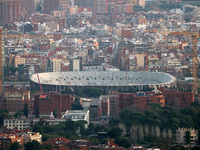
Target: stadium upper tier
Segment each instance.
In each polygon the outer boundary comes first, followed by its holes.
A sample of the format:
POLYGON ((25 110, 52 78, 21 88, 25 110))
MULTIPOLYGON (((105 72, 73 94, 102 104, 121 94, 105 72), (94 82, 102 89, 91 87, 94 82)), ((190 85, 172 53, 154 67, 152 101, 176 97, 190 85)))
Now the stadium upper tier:
MULTIPOLYGON (((166 73, 156 72, 136 72, 116 71, 79 71, 73 72, 58 72, 38 73, 41 85, 54 85, 75 86, 139 86, 152 85, 150 86, 159 85, 168 85, 175 82, 176 78, 166 73)), ((31 81, 37 84, 39 83, 38 81, 37 74, 35 74, 31 76, 31 81)))

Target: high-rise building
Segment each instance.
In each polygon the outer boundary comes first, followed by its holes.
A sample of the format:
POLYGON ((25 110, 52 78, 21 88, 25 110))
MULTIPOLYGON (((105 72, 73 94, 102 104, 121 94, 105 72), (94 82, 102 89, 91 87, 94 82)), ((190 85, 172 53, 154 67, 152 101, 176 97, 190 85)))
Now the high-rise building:
POLYGON ((36 0, 17 0, 22 2, 20 4, 21 9, 26 11, 26 12, 30 14, 35 13, 36 9, 36 0))
POLYGON ((20 3, 19 1, 5 0, 0 0, 0 26, 5 26, 6 24, 10 24, 14 22, 20 22, 20 3))
POLYGON ((107 0, 94 0, 94 6, 93 10, 94 8, 94 13, 101 14, 109 13, 108 12, 108 4, 107 0))
POLYGON ((62 6, 64 5, 62 4, 66 5, 70 5, 70 1, 72 0, 59 0, 59 5, 62 6))
POLYGON ((50 14, 51 14, 52 11, 60 9, 59 8, 59 0, 43 0, 43 13, 50 14))
POLYGON ((123 2, 125 3, 108 3, 108 13, 119 14, 123 13, 128 14, 134 13, 133 12, 133 3, 127 3, 123 2))
POLYGON ((80 59, 71 59, 70 62, 70 71, 80 71, 81 70, 80 66, 81 68, 80 63, 80 59))

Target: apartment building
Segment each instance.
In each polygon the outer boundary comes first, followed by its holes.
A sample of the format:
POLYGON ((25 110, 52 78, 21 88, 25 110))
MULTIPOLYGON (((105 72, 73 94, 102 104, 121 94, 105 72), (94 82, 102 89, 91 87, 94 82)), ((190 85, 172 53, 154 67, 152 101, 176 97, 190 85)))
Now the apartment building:
POLYGON ((109 93, 108 93, 110 105, 110 116, 113 117, 118 117, 119 113, 119 94, 116 92, 111 92, 109 93))
POLYGON ((165 98, 161 92, 157 90, 154 91, 156 92, 147 92, 129 93, 120 93, 119 96, 119 106, 120 110, 122 110, 126 108, 130 108, 133 107, 141 110, 142 111, 146 110, 147 109, 149 104, 159 104, 161 106, 165 106, 165 98))
POLYGON ((12 24, 14 22, 20 22, 20 2, 11 0, 0 0, 0 11, 1 9, 0 18, 0 26, 3 26, 7 24, 12 24))
POLYGON ((102 116, 106 116, 109 117, 110 115, 110 100, 108 95, 102 95, 100 96, 101 108, 101 114, 102 116))
POLYGON ((60 72, 61 70, 61 68, 62 60, 55 58, 51 59, 53 60, 49 60, 51 61, 51 66, 50 64, 52 71, 53 72, 60 72))
POLYGON ((133 13, 133 3, 129 3, 123 2, 125 3, 119 2, 121 3, 108 3, 108 13, 117 14, 121 14, 121 13, 125 14, 129 14, 133 13))
POLYGON ((35 140, 39 142, 40 143, 42 143, 42 135, 40 133, 28 132, 27 133, 23 133, 22 135, 24 143, 24 144, 31 141, 35 140))
POLYGON ((68 94, 57 94, 54 92, 50 92, 49 94, 45 94, 37 95, 34 96, 34 108, 36 115, 49 115, 56 110, 60 113, 65 113, 66 111, 71 109, 71 102, 72 96, 68 94))
POLYGON ((71 59, 70 62, 70 71, 80 71, 81 69, 80 63, 80 59, 71 59))
POLYGON ((108 5, 107 0, 94 0, 94 6, 93 10, 94 8, 94 13, 99 14, 104 14, 108 13, 108 5))
POLYGON ((13 129, 13 130, 17 128, 18 130, 25 129, 31 129, 31 120, 29 119, 4 119, 3 124, 6 128, 7 126, 7 129, 13 129))
POLYGON ((25 102, 28 106, 28 109, 32 110, 32 102, 34 102, 30 100, 30 91, 22 89, 17 89, 13 87, 10 87, 6 88, 4 92, 5 102, 5 109, 7 109, 11 115, 12 114, 13 114, 17 112, 18 111, 24 110, 24 108, 25 102))
POLYGON ((175 89, 166 89, 166 90, 162 88, 159 88, 160 92, 161 90, 166 99, 165 103, 167 104, 165 105, 172 106, 182 109, 180 108, 186 108, 184 107, 190 106, 191 103, 194 102, 194 92, 181 92, 175 89))
POLYGON ((176 143, 179 144, 183 145, 190 144, 194 144, 198 139, 197 140, 198 131, 195 130, 190 128, 189 129, 187 128, 178 128, 180 129, 176 130, 176 143))
POLYGON ((20 4, 21 8, 21 10, 25 10, 28 14, 31 14, 36 12, 36 0, 21 0, 20 4))
POLYGON ((14 60, 14 65, 17 69, 18 65, 25 64, 26 63, 26 59, 25 58, 18 55, 17 55, 14 60))
POLYGON ((100 104, 99 99, 93 98, 91 101, 89 109, 90 113, 90 120, 95 120, 95 118, 100 117, 101 117, 101 102, 100 104))
POLYGON ((59 0, 43 0, 43 13, 47 14, 51 14, 52 11, 60 9, 59 8, 59 0))

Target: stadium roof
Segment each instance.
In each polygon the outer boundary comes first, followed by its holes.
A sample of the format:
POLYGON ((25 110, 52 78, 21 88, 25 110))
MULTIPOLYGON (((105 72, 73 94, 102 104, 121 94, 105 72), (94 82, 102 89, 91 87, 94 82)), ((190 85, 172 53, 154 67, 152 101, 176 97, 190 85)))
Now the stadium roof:
MULTIPOLYGON (((176 79, 175 77, 171 75, 166 73, 156 72, 139 72, 113 71, 77 71, 72 72, 58 72, 38 73, 40 81, 41 84, 50 85, 65 85, 72 86, 70 85, 77 86, 122 86, 153 85, 157 85, 168 84, 173 83, 176 79)), ((38 81, 37 74, 33 74, 35 75, 32 75, 31 80, 33 82, 38 83, 38 81)))

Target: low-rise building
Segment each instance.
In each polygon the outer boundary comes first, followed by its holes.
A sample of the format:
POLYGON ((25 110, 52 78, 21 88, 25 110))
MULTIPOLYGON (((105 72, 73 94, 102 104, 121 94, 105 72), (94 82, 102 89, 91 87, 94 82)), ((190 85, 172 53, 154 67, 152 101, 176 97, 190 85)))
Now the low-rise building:
POLYGON ((18 135, 8 134, 2 133, 4 134, 0 134, 0 143, 7 142, 8 143, 12 143, 17 142, 21 145, 23 145, 23 137, 19 137, 18 135))
POLYGON ((130 108, 133 107, 138 109, 142 111, 145 111, 149 106, 149 104, 157 104, 161 106, 165 106, 165 98, 161 91, 160 91, 156 89, 151 92, 145 92, 129 93, 120 93, 119 96, 119 105, 120 111, 126 108, 130 108))
POLYGON ((6 128, 7 126, 7 129, 16 129, 17 127, 18 130, 25 129, 30 129, 31 127, 31 120, 29 119, 4 119, 3 124, 6 128))
POLYGON ((87 124, 84 126, 87 128, 89 124, 89 110, 67 110, 66 113, 61 117, 64 119, 71 119, 73 121, 77 121, 82 120, 87 121, 87 124))
POLYGON ((39 141, 37 142, 42 143, 42 135, 40 133, 28 132, 27 133, 23 133, 22 135, 24 142, 24 144, 28 142, 30 142, 34 140, 39 141))
POLYGON ((9 112, 9 114, 13 114, 17 112, 18 111, 24 110, 25 104, 29 105, 28 106, 29 111, 30 110, 33 108, 31 108, 33 103, 34 102, 30 100, 30 91, 23 89, 17 89, 13 87, 7 87, 7 89, 6 87, 4 91, 5 103, 5 108, 3 109, 7 109, 9 112))
POLYGON ((194 92, 181 92, 176 89, 169 89, 159 88, 160 92, 161 90, 162 92, 165 97, 166 101, 165 100, 165 105, 169 106, 173 106, 181 109, 182 108, 186 108, 184 107, 190 106, 191 103, 194 102, 194 92))
POLYGON ((197 133, 199 133, 195 130, 190 128, 191 129, 185 128, 178 128, 180 129, 176 130, 176 143, 178 144, 185 145, 190 144, 194 144, 196 140, 197 141, 198 140, 197 137, 198 139, 197 133))
POLYGON ((91 145, 91 141, 87 140, 79 139, 80 140, 75 140, 68 143, 67 144, 67 149, 75 149, 84 150, 89 149, 91 145))

